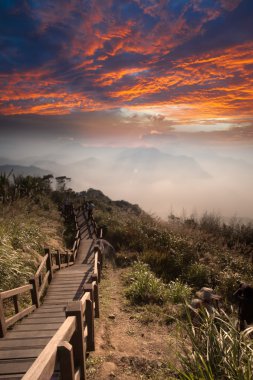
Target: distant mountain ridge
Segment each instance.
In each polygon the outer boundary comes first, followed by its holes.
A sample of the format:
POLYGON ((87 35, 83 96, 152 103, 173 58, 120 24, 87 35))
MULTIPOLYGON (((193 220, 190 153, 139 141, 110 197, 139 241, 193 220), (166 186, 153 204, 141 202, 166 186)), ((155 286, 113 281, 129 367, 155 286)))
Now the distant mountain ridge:
POLYGON ((8 174, 13 173, 14 175, 18 175, 29 176, 27 175, 34 176, 39 176, 41 177, 45 175, 50 174, 50 171, 43 169, 40 168, 36 166, 30 165, 32 166, 25 166, 13 164, 8 164, 4 165, 0 165, 0 173, 4 173, 8 175, 8 174))

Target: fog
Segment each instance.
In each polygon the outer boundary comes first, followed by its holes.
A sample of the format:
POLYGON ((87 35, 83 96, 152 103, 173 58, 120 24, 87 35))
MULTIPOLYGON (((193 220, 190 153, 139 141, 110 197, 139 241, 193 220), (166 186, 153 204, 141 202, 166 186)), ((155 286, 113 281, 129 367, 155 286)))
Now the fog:
POLYGON ((132 203, 137 203, 146 211, 166 219, 171 212, 177 215, 186 214, 200 214, 206 211, 215 213, 227 217, 237 216, 247 218, 253 218, 252 188, 253 184, 253 156, 251 147, 236 145, 232 146, 192 143, 182 141, 178 144, 167 142, 134 148, 129 146, 88 146, 84 143, 63 140, 34 142, 20 139, 16 143, 16 149, 7 142, 1 145, 1 155, 0 164, 21 165, 33 165, 46 170, 57 176, 62 175, 70 176, 72 180, 70 185, 76 192, 93 188, 99 189, 114 200, 124 199, 132 203))

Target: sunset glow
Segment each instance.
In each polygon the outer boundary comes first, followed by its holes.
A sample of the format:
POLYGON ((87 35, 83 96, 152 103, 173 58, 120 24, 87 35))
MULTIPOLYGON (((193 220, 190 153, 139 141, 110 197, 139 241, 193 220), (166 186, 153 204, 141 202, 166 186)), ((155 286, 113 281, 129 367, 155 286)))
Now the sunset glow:
POLYGON ((253 6, 251 1, 247 0, 208 2, 204 0, 177 1, 128 0, 120 2, 113 0, 105 2, 98 0, 47 1, 42 2, 24 1, 1 2, 1 36, 2 42, 0 72, 1 89, 0 112, 4 115, 36 114, 41 115, 60 115, 109 109, 159 106, 162 115, 167 116, 166 107, 170 107, 169 117, 179 123, 187 119, 190 123, 207 118, 233 118, 239 114, 242 121, 253 117, 253 78, 252 74, 253 56, 253 31, 252 22, 253 6), (174 104, 184 108, 184 113, 171 111, 174 104))
POLYGON ((7 0, 0 2, 0 143, 2 162, 15 159, 26 164, 34 164, 57 173, 75 176, 73 167, 62 168, 63 164, 87 165, 85 180, 73 184, 78 188, 84 186, 104 187, 112 196, 128 197, 137 202, 146 198, 146 204, 151 204, 160 191, 164 191, 164 203, 168 197, 182 206, 196 207, 190 197, 196 193, 198 201, 211 202, 209 206, 233 211, 238 209, 241 213, 253 215, 249 207, 249 190, 253 185, 253 0, 247 0, 67 0, 7 0), (184 181, 189 177, 193 182, 184 190, 184 181), (150 197, 141 190, 146 182, 150 197), (131 150, 131 159, 123 153, 125 148, 131 150), (119 182, 123 183, 121 192, 115 190, 119 182), (107 182, 112 173, 116 177, 107 182), (61 150, 68 152, 63 158, 61 150), (137 152, 133 149, 144 149, 137 152))

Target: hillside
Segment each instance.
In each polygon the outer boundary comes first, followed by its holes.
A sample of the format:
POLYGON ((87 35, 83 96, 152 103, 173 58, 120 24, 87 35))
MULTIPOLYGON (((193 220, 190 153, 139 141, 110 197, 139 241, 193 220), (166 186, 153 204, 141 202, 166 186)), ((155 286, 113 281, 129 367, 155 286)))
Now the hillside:
POLYGON ((0 291, 9 289, 20 286, 27 283, 34 274, 44 253, 44 248, 49 247, 52 249, 63 249, 64 245, 63 238, 63 222, 59 214, 56 204, 51 201, 49 197, 41 197, 39 202, 28 198, 19 199, 8 205, 1 205, 0 212, 0 291))
POLYGON ((204 286, 215 287, 223 296, 225 302, 233 302, 233 293, 237 287, 237 281, 251 282, 253 271, 251 261, 253 238, 253 227, 251 223, 244 225, 232 220, 230 224, 225 224, 219 216, 205 214, 198 220, 193 218, 179 219, 173 216, 166 222, 160 220, 149 215, 140 209, 138 205, 133 205, 124 201, 112 201, 100 191, 89 189, 86 194, 87 199, 91 199, 96 204, 95 217, 97 223, 106 227, 106 238, 110 241, 117 251, 116 261, 120 264, 125 264, 137 259, 149 264, 153 271, 166 282, 178 279, 188 284, 194 289, 204 286))
POLYGON ((77 193, 70 191, 49 191, 48 187, 42 187, 44 194, 32 191, 29 197, 25 196, 1 205, 0 232, 1 290, 9 289, 26 283, 38 267, 45 246, 62 250, 69 237, 66 231, 56 203, 61 204, 68 200, 79 206, 85 201, 92 201, 95 206, 93 214, 98 226, 103 228, 104 236, 115 248, 107 258, 101 285, 101 319, 97 322, 96 331, 97 351, 88 358, 88 380, 98 378, 102 380, 117 378, 122 380, 139 379, 161 380, 166 379, 209 379, 252 380, 253 356, 252 342, 248 340, 248 335, 242 336, 236 328, 236 307, 233 292, 238 286, 237 281, 251 281, 253 273, 252 258, 252 224, 243 225, 235 221, 225 225, 222 219, 214 215, 205 214, 200 218, 179 219, 173 215, 165 222, 146 213, 138 206, 123 200, 113 201, 100 190, 91 189, 77 193), (215 292, 221 296, 221 314, 207 315, 199 313, 201 324, 195 325, 188 315, 186 305, 195 297, 195 292, 204 286, 215 288, 215 292), (212 338, 212 346, 210 350, 203 342, 212 338), (236 349, 237 358, 228 357, 236 349), (194 347, 196 354, 193 361, 191 347, 194 347), (224 355, 224 346, 228 350, 228 356, 224 355), (228 368, 223 360, 229 360, 228 368), (217 357, 221 362, 216 366, 217 357), (226 376, 229 371, 234 375, 226 376))

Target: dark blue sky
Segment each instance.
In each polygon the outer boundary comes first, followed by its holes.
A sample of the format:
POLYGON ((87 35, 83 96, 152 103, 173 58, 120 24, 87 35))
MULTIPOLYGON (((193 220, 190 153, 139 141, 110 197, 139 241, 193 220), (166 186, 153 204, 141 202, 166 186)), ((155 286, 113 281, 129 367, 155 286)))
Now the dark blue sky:
POLYGON ((40 0, 5 0, 0 2, 0 94, 1 132, 16 131, 59 133, 60 128, 67 135, 89 136, 90 119, 94 125, 101 120, 101 112, 106 120, 105 125, 95 129, 97 134, 107 136, 114 133, 123 139, 128 127, 133 137, 139 136, 140 130, 145 123, 145 134, 166 134, 172 130, 195 132, 201 130, 229 130, 236 126, 252 130, 253 106, 253 0, 247 0, 107 0, 40 0))

